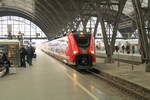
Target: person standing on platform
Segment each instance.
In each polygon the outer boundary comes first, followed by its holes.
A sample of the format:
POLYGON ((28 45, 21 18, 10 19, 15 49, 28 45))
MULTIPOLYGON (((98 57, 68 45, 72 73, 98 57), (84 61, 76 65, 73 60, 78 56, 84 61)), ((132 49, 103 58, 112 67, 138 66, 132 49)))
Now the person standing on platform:
POLYGON ((130 45, 128 45, 127 44, 126 49, 127 54, 130 54, 130 45))
POLYGON ((134 55, 135 51, 135 46, 133 44, 132 48, 132 52, 134 55))
POLYGON ((20 49, 20 61, 21 67, 26 67, 26 60, 25 60, 27 53, 26 49, 25 49, 23 45, 20 49))
POLYGON ((11 40, 12 40, 12 35, 10 31, 8 34, 8 37, 7 38, 11 40))
POLYGON ((123 44, 122 49, 123 54, 124 53, 125 47, 123 44))
POLYGON ((115 46, 116 53, 117 52, 119 51, 119 46, 115 46))
POLYGON ((27 62, 31 67, 32 63, 32 60, 34 53, 33 47, 32 46, 28 46, 30 47, 27 47, 27 62))

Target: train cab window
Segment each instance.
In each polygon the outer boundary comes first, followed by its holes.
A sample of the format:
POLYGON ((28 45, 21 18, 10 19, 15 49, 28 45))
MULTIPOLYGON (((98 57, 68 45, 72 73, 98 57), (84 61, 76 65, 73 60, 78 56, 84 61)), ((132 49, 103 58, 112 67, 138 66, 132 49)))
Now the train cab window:
POLYGON ((91 34, 90 33, 78 32, 74 32, 73 35, 74 33, 74 37, 80 49, 81 48, 88 48, 88 47, 90 43, 91 34))
POLYGON ((79 38, 78 40, 77 38, 77 42, 79 46, 80 47, 88 47, 89 43, 89 39, 87 38, 79 38))

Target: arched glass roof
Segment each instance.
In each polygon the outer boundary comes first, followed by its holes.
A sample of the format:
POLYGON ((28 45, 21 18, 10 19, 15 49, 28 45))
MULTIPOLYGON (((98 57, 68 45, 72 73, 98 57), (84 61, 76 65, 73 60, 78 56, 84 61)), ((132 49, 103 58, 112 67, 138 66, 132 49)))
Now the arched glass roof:
POLYGON ((9 31, 11 31, 12 35, 15 36, 20 35, 20 33, 24 35, 24 37, 28 38, 29 37, 38 37, 36 36, 41 37, 46 37, 43 31, 36 25, 32 22, 24 18, 16 16, 2 16, 4 17, 0 17, 0 35, 1 37, 5 37, 7 36, 9 31))
MULTIPOLYGON (((97 12, 89 5, 93 4, 93 6, 102 6, 100 5, 108 1, 114 4, 112 7, 114 11, 111 11, 107 13, 111 16, 118 10, 117 4, 118 6, 121 0, 0 0, 0 16, 8 15, 12 15, 24 17, 24 18, 28 19, 38 25, 44 32, 49 39, 50 39, 56 35, 57 33, 61 33, 61 31, 69 24, 70 26, 73 21, 74 23, 75 17, 76 19, 79 15, 82 16, 97 16, 97 12)), ((133 8, 132 4, 132 0, 127 0, 127 2, 123 11, 125 17, 133 18, 132 17, 133 8)), ((141 2, 142 7, 147 7, 148 3, 148 0, 140 0, 141 2)), ((112 17, 112 20, 114 20, 114 17, 112 17)))

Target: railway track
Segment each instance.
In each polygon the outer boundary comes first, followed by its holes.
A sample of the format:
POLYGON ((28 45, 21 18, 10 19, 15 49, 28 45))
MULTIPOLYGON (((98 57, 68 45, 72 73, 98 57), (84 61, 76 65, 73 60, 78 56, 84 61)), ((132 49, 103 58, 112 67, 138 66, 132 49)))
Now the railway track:
POLYGON ((95 76, 104 80, 118 89, 128 95, 132 95, 133 96, 138 100, 150 100, 150 90, 145 88, 138 85, 125 80, 114 76, 108 74, 104 72, 100 71, 96 69, 90 69, 92 70, 87 70, 88 73, 90 73, 95 76))

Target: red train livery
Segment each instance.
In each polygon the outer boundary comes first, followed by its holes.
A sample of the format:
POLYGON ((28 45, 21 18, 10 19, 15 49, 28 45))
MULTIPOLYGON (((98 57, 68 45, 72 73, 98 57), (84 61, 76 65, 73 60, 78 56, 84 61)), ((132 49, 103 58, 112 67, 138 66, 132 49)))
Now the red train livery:
POLYGON ((87 69, 91 68, 94 63, 95 65, 96 59, 95 44, 95 40, 93 36, 94 35, 90 33, 78 32, 71 32, 66 36, 52 41, 46 42, 44 44, 42 50, 47 53, 63 61, 68 64, 75 65, 76 65, 77 68, 82 69, 87 69))

